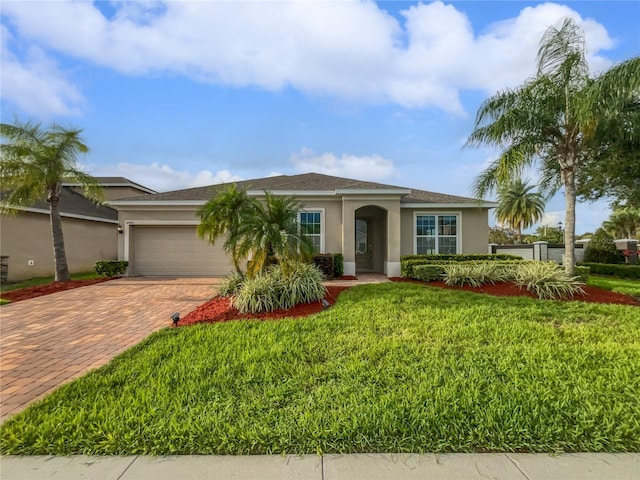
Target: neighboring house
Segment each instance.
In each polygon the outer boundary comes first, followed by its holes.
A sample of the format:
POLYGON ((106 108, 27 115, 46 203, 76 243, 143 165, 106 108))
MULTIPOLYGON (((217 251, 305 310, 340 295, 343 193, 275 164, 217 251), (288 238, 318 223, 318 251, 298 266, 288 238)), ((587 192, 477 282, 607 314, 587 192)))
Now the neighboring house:
MULTIPOLYGON (((361 272, 383 272, 391 277, 400 275, 400 255, 419 253, 486 253, 488 246, 488 209, 495 207, 495 203, 481 202, 468 198, 382 184, 311 173, 297 175, 272 177, 235 182, 251 196, 262 198, 266 189, 276 195, 294 196, 304 204, 304 210, 299 213, 300 223, 313 225, 312 240, 319 253, 343 253, 345 276, 361 272)), ((117 209, 119 222, 124 232, 119 238, 118 259, 129 261, 128 275, 203 276, 221 276, 233 271, 231 259, 223 250, 221 240, 213 246, 197 237, 195 229, 199 222, 196 210, 216 194, 222 184, 112 201, 108 203, 117 209)))
MULTIPOLYGON (((60 206, 66 254, 70 272, 91 271, 97 260, 111 260, 117 258, 118 246, 118 214, 113 208, 96 204, 82 195, 82 190, 73 184, 63 184, 60 206)), ((18 281, 40 276, 54 275, 54 263, 49 204, 43 200, 28 208, 20 208, 16 215, 0 215, 0 254, 8 265, 6 280, 10 282, 18 281)), ((97 177, 98 182, 103 186, 106 198, 111 200, 125 196, 146 195, 154 191, 121 177, 97 177)))

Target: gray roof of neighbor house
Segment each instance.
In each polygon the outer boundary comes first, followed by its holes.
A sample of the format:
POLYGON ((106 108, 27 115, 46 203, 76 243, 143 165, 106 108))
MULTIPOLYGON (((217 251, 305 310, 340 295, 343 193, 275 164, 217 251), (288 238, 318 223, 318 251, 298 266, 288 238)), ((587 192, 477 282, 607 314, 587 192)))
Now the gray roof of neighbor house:
MULTIPOLYGON (((61 196, 59 205, 61 214, 86 217, 90 217, 98 219, 117 221, 118 215, 116 210, 107 206, 98 204, 88 199, 81 194, 76 192, 72 188, 62 187, 61 192, 61 196)), ((48 203, 44 200, 38 200, 36 203, 21 210, 32 211, 36 210, 36 213, 40 213, 48 214, 50 208, 48 203), (37 210, 43 210, 39 212, 37 210)), ((4 195, 0 191, 0 200, 3 200, 4 195)))
MULTIPOLYGON (((147 193, 153 194, 157 193, 156 191, 137 183, 130 180, 124 177, 94 177, 101 186, 106 187, 124 187, 128 186, 143 191, 147 193)), ((66 182, 62 185, 69 186, 76 186, 78 185, 71 182, 66 182)))
MULTIPOLYGON (((477 202, 476 199, 432 192, 391 185, 332 176, 315 173, 306 173, 297 175, 283 175, 235 182, 239 189, 254 190, 285 191, 300 192, 304 191, 313 192, 340 190, 380 190, 382 194, 384 190, 407 190, 400 203, 417 203, 468 204, 477 202)), ((148 195, 141 197, 131 197, 108 203, 116 205, 121 201, 132 202, 138 201, 142 202, 199 201, 206 201, 213 197, 226 184, 218 184, 209 186, 178 190, 148 195)))

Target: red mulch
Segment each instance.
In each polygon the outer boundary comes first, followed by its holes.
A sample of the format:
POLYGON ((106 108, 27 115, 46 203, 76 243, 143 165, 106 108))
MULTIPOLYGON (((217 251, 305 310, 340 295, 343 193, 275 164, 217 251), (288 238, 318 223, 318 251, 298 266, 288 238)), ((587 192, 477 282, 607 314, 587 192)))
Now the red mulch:
POLYGON ((76 288, 95 284, 110 280, 113 278, 98 278, 100 279, 74 280, 66 282, 54 282, 46 285, 34 286, 16 290, 4 292, 0 294, 0 297, 13 303, 20 301, 76 288))
MULTIPOLYGON (((536 298, 538 297, 525 289, 521 289, 515 284, 506 282, 493 284, 486 284, 479 287, 473 287, 468 285, 462 286, 447 286, 443 281, 434 281, 427 283, 419 281, 396 277, 391 279, 391 281, 417 283, 442 288, 468 291, 487 294, 495 296, 526 296, 536 298)), ((577 295, 573 298, 561 299, 569 301, 576 300, 594 303, 616 304, 640 306, 640 300, 628 295, 610 291, 591 286, 582 286, 587 295, 577 295)))
MULTIPOLYGON (((197 308, 180 320, 179 326, 201 323, 214 323, 232 320, 243 319, 269 320, 290 317, 302 317, 314 314, 324 310, 320 301, 307 304, 299 304, 293 308, 288 310, 279 309, 272 312, 253 314, 242 314, 237 309, 230 307, 230 298, 216 297, 197 308)), ((328 286, 325 298, 331 305, 335 304, 336 299, 340 293, 351 287, 339 286, 328 286)))

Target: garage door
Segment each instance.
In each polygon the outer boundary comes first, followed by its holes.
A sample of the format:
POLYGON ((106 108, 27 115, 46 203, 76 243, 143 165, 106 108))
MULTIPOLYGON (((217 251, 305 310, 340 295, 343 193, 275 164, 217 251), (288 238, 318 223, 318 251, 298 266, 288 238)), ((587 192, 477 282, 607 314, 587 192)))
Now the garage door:
POLYGON ((230 258, 222 249, 223 240, 215 245, 211 245, 197 236, 195 226, 135 226, 131 228, 132 240, 131 250, 133 254, 132 262, 133 266, 132 273, 136 275, 163 276, 224 276, 233 270, 233 264, 230 258))

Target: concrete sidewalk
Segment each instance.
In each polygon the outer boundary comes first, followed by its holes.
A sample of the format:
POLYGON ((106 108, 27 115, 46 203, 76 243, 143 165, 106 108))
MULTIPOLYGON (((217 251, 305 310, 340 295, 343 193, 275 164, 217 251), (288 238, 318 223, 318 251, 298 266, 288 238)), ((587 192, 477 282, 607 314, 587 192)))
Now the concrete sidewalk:
POLYGON ((167 480, 171 479, 188 480, 255 479, 264 480, 291 479, 328 480, 409 480, 420 479, 461 480, 469 479, 522 480, 640 480, 640 453, 620 454, 595 454, 579 453, 557 455, 535 454, 381 454, 278 456, 181 456, 159 457, 136 456, 116 457, 93 457, 85 456, 63 457, 35 456, 30 457, 12 456, 0 457, 0 477, 4 480, 37 480, 41 479, 88 480, 167 480))

